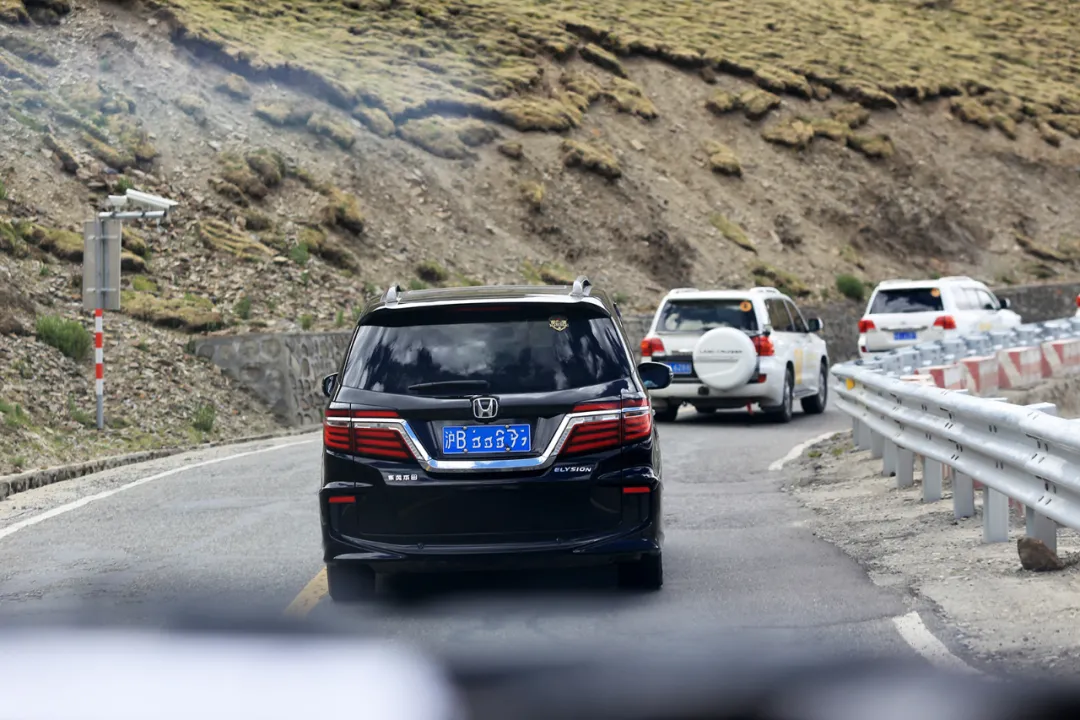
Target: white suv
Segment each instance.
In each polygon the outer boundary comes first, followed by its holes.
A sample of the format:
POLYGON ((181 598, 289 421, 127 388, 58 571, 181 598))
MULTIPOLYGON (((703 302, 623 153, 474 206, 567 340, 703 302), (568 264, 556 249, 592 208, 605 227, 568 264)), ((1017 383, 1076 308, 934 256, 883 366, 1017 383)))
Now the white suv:
POLYGON ((1021 316, 1010 310, 1008 299, 999 300, 985 284, 967 277, 957 276, 924 281, 892 280, 879 284, 870 297, 865 315, 858 324, 860 357, 866 358, 874 354, 920 343, 940 340, 951 335, 963 335, 1015 327, 1021 324, 1021 316))
POLYGON ((657 420, 672 422, 682 404, 690 404, 700 412, 745 407, 749 409, 755 404, 779 422, 791 421, 794 399, 800 399, 804 413, 823 413, 827 402, 828 356, 825 341, 817 335, 823 324, 817 317, 806 320, 792 300, 774 288, 759 287, 748 290, 702 291, 684 288, 671 291, 661 302, 641 347, 642 358, 670 365, 674 381, 666 388, 649 391, 657 420))

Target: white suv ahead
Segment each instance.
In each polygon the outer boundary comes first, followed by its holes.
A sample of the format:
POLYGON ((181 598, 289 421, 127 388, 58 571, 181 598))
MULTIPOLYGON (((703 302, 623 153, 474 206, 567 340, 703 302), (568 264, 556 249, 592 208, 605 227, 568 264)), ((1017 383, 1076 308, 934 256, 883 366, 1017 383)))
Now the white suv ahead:
POLYGON ((1012 328, 1021 324, 1021 317, 1009 309, 1009 300, 997 298, 985 284, 967 277, 957 276, 924 281, 894 280, 883 282, 876 287, 869 300, 866 312, 858 324, 860 356, 864 358, 899 348, 942 339, 951 335, 961 335, 1012 328))
POLYGON ((792 300, 774 288, 759 287, 750 290, 702 291, 695 289, 674 289, 662 300, 640 349, 643 358, 671 366, 674 380, 667 388, 649 391, 657 420, 672 422, 682 404, 690 404, 700 412, 746 407, 756 404, 779 423, 791 421, 794 399, 800 399, 804 413, 823 413, 826 407, 829 360, 825 341, 816 334, 823 328, 819 318, 806 320, 792 300))

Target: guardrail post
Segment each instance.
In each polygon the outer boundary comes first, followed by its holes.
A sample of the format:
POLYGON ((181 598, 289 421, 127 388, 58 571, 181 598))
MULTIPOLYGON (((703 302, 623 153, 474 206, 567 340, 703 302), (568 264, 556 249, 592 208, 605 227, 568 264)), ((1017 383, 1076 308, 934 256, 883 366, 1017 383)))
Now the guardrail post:
POLYGON ((958 472, 953 472, 953 495, 954 517, 959 518, 973 517, 975 513, 974 502, 974 486, 973 479, 968 475, 958 472))
POLYGON ((1035 509, 1031 507, 1025 507, 1026 529, 1026 535, 1041 540, 1052 552, 1057 553, 1057 531, 1058 527, 1057 523, 1053 520, 1037 513, 1035 509))
POLYGON ((898 447, 895 443, 889 440, 885 440, 883 451, 883 467, 882 474, 887 477, 894 475, 897 471, 898 447))
POLYGON ((902 447, 898 447, 897 454, 896 477, 896 488, 903 488, 911 487, 914 483, 914 467, 915 461, 914 452, 902 447))
POLYGON ((941 462, 933 459, 924 457, 923 464, 922 497, 924 502, 935 502, 940 500, 942 496, 943 472, 944 468, 941 462))
POLYGON ((983 534, 984 542, 992 543, 1008 541, 1009 517, 1009 500, 1008 496, 990 487, 984 487, 983 516, 983 534))
POLYGON ((871 441, 872 432, 869 426, 864 422, 860 420, 859 422, 858 431, 854 439, 858 449, 863 451, 871 449, 872 439, 871 441))
POLYGON ((885 445, 885 439, 883 435, 871 430, 870 433, 871 457, 875 459, 879 459, 883 457, 885 445))

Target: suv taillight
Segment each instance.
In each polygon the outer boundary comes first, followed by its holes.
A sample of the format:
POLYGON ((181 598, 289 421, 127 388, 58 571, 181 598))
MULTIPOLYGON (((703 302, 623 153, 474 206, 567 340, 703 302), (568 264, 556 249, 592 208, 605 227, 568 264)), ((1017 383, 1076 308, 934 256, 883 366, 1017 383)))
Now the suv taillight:
POLYGON ((598 412, 595 416, 577 419, 566 442, 559 455, 570 455, 590 453, 613 448, 641 440, 649 436, 652 431, 652 408, 647 398, 637 398, 618 402, 601 402, 580 404, 574 407, 573 413, 598 412))
POLYGON ((945 330, 955 330, 957 326, 954 318, 950 315, 945 315, 937 318, 934 322, 934 326, 939 327, 945 330))
POLYGON ((1079 309, 1080 307, 1080 294, 1078 294, 1076 298, 1076 304, 1079 309))
POLYGON ((876 329, 875 323, 871 320, 867 319, 861 319, 858 323, 858 331, 860 334, 864 334, 871 330, 876 329))
POLYGON ((324 418, 324 446, 329 449, 366 457, 394 460, 406 460, 415 458, 398 427, 365 427, 363 424, 366 419, 374 423, 400 417, 395 411, 372 410, 342 410, 328 409, 324 418))
POLYGON ((654 337, 647 337, 642 340, 640 346, 642 357, 650 357, 655 353, 663 353, 665 350, 663 343, 660 338, 654 337))
POLYGON ((769 336, 759 335, 751 338, 758 356, 775 356, 775 347, 769 336))

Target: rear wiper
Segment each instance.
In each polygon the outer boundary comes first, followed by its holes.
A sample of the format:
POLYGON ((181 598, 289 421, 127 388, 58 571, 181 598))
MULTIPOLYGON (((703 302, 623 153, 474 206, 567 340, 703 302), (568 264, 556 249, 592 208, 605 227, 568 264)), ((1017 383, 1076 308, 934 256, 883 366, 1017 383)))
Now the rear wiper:
POLYGON ((439 394, 447 392, 452 392, 456 390, 462 392, 471 391, 485 391, 489 386, 489 382, 484 380, 454 380, 423 383, 416 384, 406 387, 410 393, 423 394, 439 394))

